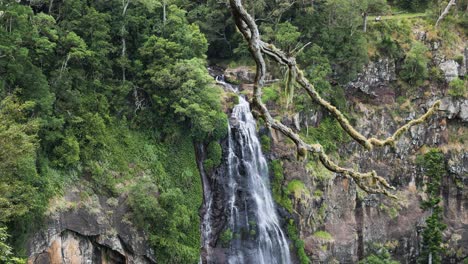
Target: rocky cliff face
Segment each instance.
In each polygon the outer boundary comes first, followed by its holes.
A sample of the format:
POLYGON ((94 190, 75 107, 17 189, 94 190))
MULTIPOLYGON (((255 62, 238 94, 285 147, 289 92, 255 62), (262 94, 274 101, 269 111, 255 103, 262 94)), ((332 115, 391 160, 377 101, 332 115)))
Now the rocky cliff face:
MULTIPOLYGON (((425 197, 424 190, 427 180, 421 168, 415 164, 416 156, 423 153, 430 147, 439 147, 445 153, 447 170, 443 178, 442 190, 444 214, 444 222, 448 226, 444 233, 444 245, 447 250, 443 263, 458 263, 468 255, 468 144, 466 135, 468 135, 468 99, 444 96, 444 91, 439 87, 433 88, 439 90, 429 97, 416 98, 395 104, 396 96, 391 84, 395 75, 394 62, 384 59, 368 65, 356 81, 349 84, 347 91, 348 106, 356 119, 356 128, 365 135, 372 135, 382 138, 389 136, 397 127, 423 113, 434 100, 441 99, 442 105, 439 112, 425 124, 414 127, 399 140, 395 149, 387 147, 368 152, 353 141, 341 146, 335 158, 341 164, 364 171, 373 170, 387 179, 397 188, 398 201, 383 197, 365 193, 358 189, 352 181, 339 175, 328 172, 319 166, 311 165, 310 161, 298 162, 295 158, 294 147, 281 135, 272 131, 275 142, 272 148, 272 158, 282 160, 286 181, 299 180, 304 183, 307 191, 292 197, 297 221, 300 227, 302 237, 306 244, 306 250, 315 263, 355 263, 369 253, 371 248, 384 247, 390 251, 393 257, 403 263, 415 263, 421 246, 421 232, 428 214, 420 208, 421 202, 425 197), (323 232, 331 236, 322 236, 323 232)), ((300 113, 301 127, 320 124, 320 118, 326 114, 319 111, 300 113)), ((448 71, 445 78, 454 77, 448 71)))
MULTIPOLYGON (((337 174, 330 173, 315 160, 297 161, 295 155, 295 147, 282 135, 274 131, 269 131, 273 141, 270 153, 271 160, 280 160, 283 166, 285 177, 284 187, 293 180, 298 180, 305 184, 305 189, 290 195, 293 202, 293 214, 305 244, 306 250, 314 263, 356 263, 376 248, 386 247, 394 258, 402 263, 416 263, 422 241, 422 231, 429 213, 421 209, 421 202, 426 198, 424 191, 427 179, 422 168, 416 165, 416 157, 426 152, 429 148, 436 147, 444 152, 447 170, 443 178, 441 193, 443 198, 444 222, 448 226, 444 233, 445 263, 459 263, 468 256, 468 99, 447 96, 446 84, 430 84, 421 89, 421 94, 414 96, 401 96, 395 86, 397 78, 395 60, 381 58, 365 67, 356 80, 348 84, 346 88, 348 111, 354 118, 356 128, 365 135, 386 138, 400 126, 420 115, 436 100, 442 100, 440 110, 427 123, 413 127, 398 141, 395 148, 385 147, 369 152, 351 140, 341 145, 334 159, 342 165, 365 171, 374 170, 387 179, 397 190, 398 200, 364 193, 352 181, 337 174)), ((278 115, 293 128, 305 132, 307 126, 318 126, 326 113, 319 110, 283 115, 281 109, 275 109, 275 104, 269 104, 272 113, 278 115)), ((435 47, 434 63, 441 69, 447 82, 466 73, 466 58, 461 65, 440 55, 435 47)), ((245 73, 229 72, 234 76, 249 76, 245 73)), ((237 78, 248 83, 247 79, 237 78)))
MULTIPOLYGON (((428 125, 413 128, 406 137, 399 141, 395 150, 388 148, 367 152, 355 143, 349 143, 342 147, 336 159, 350 167, 359 168, 364 171, 373 169, 386 178, 397 188, 398 201, 374 195, 368 195, 357 189, 353 182, 339 175, 331 174, 324 178, 325 170, 305 170, 307 164, 295 161, 290 152, 284 150, 288 148, 281 136, 277 135, 280 139, 273 149, 273 153, 280 153, 277 157, 282 160, 287 180, 297 179, 305 183, 309 193, 315 193, 318 189, 324 193, 312 196, 304 195, 293 197, 302 235, 306 243, 306 248, 316 262, 329 263, 335 260, 341 263, 354 263, 368 253, 368 249, 378 244, 388 247, 394 257, 403 263, 415 263, 419 251, 421 239, 420 235, 427 213, 420 209, 425 181, 424 173, 415 164, 415 156, 422 151, 423 146, 442 147, 446 152, 447 172, 444 176, 442 189, 445 223, 449 226, 443 235, 450 250, 446 260, 455 263, 468 254, 468 213, 468 150, 450 141, 448 130, 460 130, 466 133, 466 124, 458 120, 449 120, 443 112, 430 121, 428 125), (331 239, 323 239, 314 235, 318 231, 325 231, 331 235, 331 239)), ((395 121, 384 109, 365 116, 358 121, 358 129, 374 134, 383 131, 393 131, 396 126, 395 121)))
POLYGON ((81 187, 66 190, 65 196, 52 202, 49 212, 49 216, 44 224, 44 228, 33 236, 28 243, 28 264, 53 264, 64 263, 77 264, 100 263, 104 264, 123 263, 151 264, 156 262, 154 255, 148 244, 145 234, 140 230, 136 229, 128 219, 129 210, 125 201, 126 197, 122 196, 118 198, 107 198, 93 194, 81 187))

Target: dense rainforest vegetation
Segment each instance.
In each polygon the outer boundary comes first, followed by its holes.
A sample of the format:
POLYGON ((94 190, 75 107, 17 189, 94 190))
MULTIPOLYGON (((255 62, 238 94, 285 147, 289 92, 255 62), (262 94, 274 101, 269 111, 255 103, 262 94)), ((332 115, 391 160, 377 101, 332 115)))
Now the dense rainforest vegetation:
MULTIPOLYGON (((236 29, 226 1, 208 0, 121 0, 97 1, 75 0, 0 0, 0 262, 13 263, 23 261, 13 256, 25 257, 24 244, 28 235, 39 227, 49 208, 50 200, 63 194, 68 185, 80 183, 88 192, 116 196, 125 192, 134 213, 133 222, 150 233, 150 241, 161 263, 194 263, 198 261, 200 242, 198 209, 202 199, 201 183, 194 157, 193 142, 209 144, 210 168, 219 165, 220 149, 216 142, 227 134, 227 117, 222 108, 222 92, 207 71, 208 62, 222 64, 252 64, 246 45, 236 29)), ((468 15, 465 2, 456 6, 436 30, 432 25, 449 1, 423 0, 368 0, 364 1, 334 0, 296 1, 288 0, 249 0, 244 3, 256 18, 265 39, 297 57, 307 76, 320 92, 340 109, 345 109, 344 92, 340 85, 352 80, 369 60, 383 55, 400 60, 399 75, 406 92, 415 92, 410 87, 441 74, 429 67, 426 47, 418 41, 409 37, 411 28, 407 21, 396 19, 384 20, 380 23, 371 23, 371 17, 401 12, 418 12, 424 15, 424 25, 430 29, 434 38, 457 39, 450 30, 468 28, 468 15)), ((452 94, 459 96, 466 95, 466 81, 456 79, 451 87, 452 94)), ((311 106, 302 94, 298 93, 291 107, 298 111, 311 106)), ((326 133, 317 132, 317 137, 322 137, 327 150, 336 150, 339 139, 328 139, 326 133)), ((278 98, 279 91, 269 88, 271 98, 278 98)), ((323 123, 330 127, 337 125, 330 120, 323 123)), ((282 68, 275 68, 274 73, 281 76, 282 68)))

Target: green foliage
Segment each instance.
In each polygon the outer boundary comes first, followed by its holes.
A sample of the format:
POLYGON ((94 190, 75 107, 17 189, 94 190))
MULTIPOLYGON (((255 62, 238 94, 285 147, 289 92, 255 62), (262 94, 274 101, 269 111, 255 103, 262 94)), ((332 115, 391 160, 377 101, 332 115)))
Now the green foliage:
POLYGON ((280 160, 273 160, 269 167, 273 174, 273 178, 271 182, 272 193, 274 201, 284 208, 290 212, 293 210, 292 205, 291 199, 289 197, 289 193, 288 189, 284 185, 284 180, 283 168, 280 160))
POLYGON ((44 201, 37 189, 41 184, 41 180, 36 169, 37 133, 38 127, 37 120, 28 120, 27 117, 34 108, 34 103, 31 102, 21 103, 16 96, 8 96, 0 104, 0 201, 0 208, 2 212, 0 216, 0 223, 6 223, 10 221, 23 216, 31 211, 37 210, 44 205, 44 201))
POLYGON ((169 263, 194 263, 198 256, 198 250, 187 244, 193 219, 187 206, 182 203, 184 196, 181 190, 177 188, 169 189, 163 192, 159 193, 158 188, 150 181, 140 181, 132 190, 130 203, 135 211, 138 221, 145 224, 147 229, 150 233, 150 243, 157 249, 156 254, 159 259, 164 259, 169 263))
POLYGON ((345 143, 349 141, 349 136, 344 132, 339 124, 335 119, 326 117, 322 120, 318 127, 309 127, 308 131, 302 132, 302 136, 310 143, 320 143, 324 147, 325 151, 330 152, 336 152, 341 144, 345 143))
POLYGON ((271 148, 271 141, 270 137, 266 135, 262 135, 260 139, 261 143, 262 150, 265 154, 265 152, 270 152, 271 148))
POLYGON ((278 88, 276 85, 272 85, 262 89, 262 101, 267 102, 277 102, 277 101, 279 98, 278 88))
POLYGON ((405 9, 412 12, 420 11, 424 11, 428 6, 431 2, 430 0, 393 0, 395 1, 391 1, 399 7, 403 9, 405 9))
POLYGON ((424 170, 426 175, 429 177, 426 188, 427 199, 422 202, 422 208, 431 212, 431 215, 426 220, 426 226, 423 231, 422 235, 423 239, 422 246, 422 250, 419 259, 419 263, 426 263, 429 258, 432 258, 432 263, 441 263, 441 255, 444 250, 442 246, 442 233, 446 226, 443 222, 442 208, 439 204, 442 199, 440 195, 440 192, 442 177, 446 172, 445 163, 445 158, 442 152, 437 149, 431 149, 429 152, 417 158, 417 162, 424 170))
POLYGON ((153 171, 138 179, 135 184, 131 187, 129 195, 129 202, 133 210, 135 222, 149 233, 152 246, 154 247, 158 259, 164 259, 166 263, 195 263, 198 259, 200 238, 198 208, 201 203, 202 192, 200 179, 195 161, 193 146, 189 138, 180 138, 176 143, 166 144, 162 146, 156 146, 145 155, 156 155, 145 162, 160 163, 164 167, 156 167, 157 171, 153 171))
POLYGON ((368 49, 368 53, 375 53, 370 56, 384 56, 396 59, 400 59, 404 58, 406 49, 411 46, 413 41, 411 24, 407 20, 401 19, 396 19, 394 20, 383 20, 378 23, 373 23, 369 25, 369 29, 367 34, 367 38, 369 42, 368 49), (376 51, 372 51, 375 46, 376 51))
POLYGON ((311 263, 311 261, 305 252, 304 243, 300 238, 298 231, 294 222, 294 220, 290 219, 288 223, 287 230, 288 235, 289 239, 293 242, 294 246, 296 249, 297 255, 301 264, 307 264, 311 263))
POLYGON ((0 226, 0 261, 1 263, 10 264, 25 264, 26 260, 18 258, 13 256, 12 249, 7 243, 7 239, 9 238, 9 234, 7 232, 7 228, 5 227, 0 226))
POLYGON ((0 223, 16 227, 11 232, 11 240, 17 252, 25 246, 21 244, 40 220, 50 197, 63 191, 64 185, 86 180, 95 191, 105 195, 118 195, 130 185, 135 214, 148 214, 148 217, 136 217, 141 226, 148 231, 159 260, 165 263, 193 263, 197 261, 199 245, 198 210, 201 203, 201 185, 195 161, 192 140, 208 142, 222 138, 227 132, 227 121, 220 104, 221 92, 207 72, 205 59, 208 46, 207 40, 197 25, 188 21, 186 10, 171 4, 176 3, 188 9, 190 1, 131 1, 124 15, 121 1, 75 1, 43 2, 40 6, 19 1, 0 2, 0 169, 0 223), (144 193, 160 192, 154 198, 138 196, 138 188, 144 193), (152 228, 147 221, 162 223, 157 230, 152 228), (163 4, 167 4, 166 21, 162 20, 163 4), (141 177, 147 186, 134 184, 141 177))
POLYGON ((300 36, 301 35, 297 27, 293 25, 289 22, 285 22, 277 25, 277 28, 274 36, 276 44, 277 42, 278 47, 282 49, 287 52, 292 51, 298 43, 297 43, 300 36))
POLYGON ((394 260, 392 260, 391 256, 387 249, 384 247, 382 247, 377 250, 368 256, 364 259, 360 261, 359 260, 359 264, 399 264, 399 262, 394 260))
POLYGON ((468 91, 468 82, 460 79, 458 78, 456 78, 449 83, 449 87, 448 94, 455 97, 464 97, 467 95, 468 91))
POLYGON ((292 194, 296 199, 301 198, 302 194, 304 194, 308 196, 310 196, 310 194, 303 182, 297 179, 293 179, 295 180, 290 181, 287 186, 287 192, 288 194, 292 194))
POLYGON ((325 231, 316 231, 313 235, 318 238, 324 240, 329 241, 333 240, 333 238, 330 233, 329 233, 325 231))
POLYGON ((76 138, 72 135, 68 137, 66 137, 63 139, 61 144, 56 146, 54 149, 54 154, 55 154, 57 158, 55 161, 56 165, 60 167, 66 167, 76 165, 77 163, 80 159, 79 155, 80 153, 80 147, 79 143, 76 138))
POLYGON ((207 151, 207 156, 204 162, 204 165, 205 169, 209 171, 216 167, 217 167, 221 164, 222 158, 222 149, 220 144, 216 141, 213 141, 208 144, 207 151))
POLYGON ((329 60, 336 77, 343 83, 355 78, 357 74, 368 60, 365 35, 362 29, 362 10, 364 1, 327 0, 314 2, 314 8, 313 12, 305 10, 306 13, 298 14, 293 24, 302 29, 302 38, 304 42, 310 41, 323 49, 324 54, 329 60))
POLYGON ((150 76, 153 85, 160 88, 154 91, 153 99, 156 107, 166 113, 163 120, 170 117, 173 113, 175 121, 188 126, 192 132, 192 136, 195 140, 202 141, 210 137, 217 139, 222 138, 227 132, 227 125, 226 116, 221 110, 220 96, 221 92, 220 88, 215 86, 212 78, 207 73, 203 60, 196 58, 188 60, 180 60, 172 66, 167 66, 161 70, 159 64, 147 71, 150 76))
POLYGON ((415 42, 412 46, 410 50, 406 55, 401 71, 399 73, 401 78, 411 84, 419 84, 428 77, 428 73, 427 66, 429 59, 427 55, 428 50, 426 46, 419 42, 415 42))
POLYGON ((219 238, 223 246, 228 246, 230 242, 233 238, 233 233, 230 229, 226 229, 220 234, 219 238))

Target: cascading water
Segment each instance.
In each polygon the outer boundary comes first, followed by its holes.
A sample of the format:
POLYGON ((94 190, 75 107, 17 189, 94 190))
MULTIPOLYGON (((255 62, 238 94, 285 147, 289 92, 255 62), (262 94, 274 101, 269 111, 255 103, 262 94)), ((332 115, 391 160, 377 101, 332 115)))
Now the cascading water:
MULTIPOLYGON (((251 113, 248 102, 240 95, 239 102, 234 108, 230 120, 230 127, 226 147, 227 151, 221 175, 216 176, 216 181, 223 181, 222 193, 222 208, 224 220, 223 227, 218 230, 218 243, 212 243, 213 233, 216 228, 212 228, 217 217, 213 216, 213 190, 209 191, 209 196, 205 195, 204 212, 202 227, 204 255, 205 263, 254 264, 287 264, 291 263, 288 243, 285 235, 282 231, 270 190, 267 162, 261 150, 261 145, 257 136, 255 120, 251 113), (222 249, 218 249, 221 240, 223 244, 222 249)), ((216 80, 230 90, 237 90, 235 86, 225 84, 221 78, 216 80)))
POLYGON ((229 264, 246 263, 285 264, 290 263, 289 247, 285 236, 280 227, 274 203, 270 191, 267 162, 261 151, 261 146, 256 131, 256 123, 250 111, 249 104, 243 97, 239 97, 239 104, 234 107, 231 118, 233 123, 229 135, 229 154, 228 159, 229 187, 229 207, 228 225, 233 234, 237 234, 241 237, 234 237, 231 243, 231 252, 229 259, 229 264))

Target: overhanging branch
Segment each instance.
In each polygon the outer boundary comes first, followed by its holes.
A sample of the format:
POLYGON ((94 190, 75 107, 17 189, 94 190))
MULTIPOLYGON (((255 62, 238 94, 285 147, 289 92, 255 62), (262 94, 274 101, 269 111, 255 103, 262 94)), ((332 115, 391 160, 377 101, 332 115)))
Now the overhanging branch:
POLYGON ((317 92, 314 87, 306 78, 296 63, 295 57, 291 56, 287 56, 284 52, 272 45, 261 40, 258 28, 254 20, 243 7, 241 0, 229 0, 236 25, 248 43, 249 49, 256 63, 256 74, 253 91, 252 107, 254 111, 258 111, 267 126, 276 129, 289 138, 296 144, 298 157, 305 157, 308 152, 317 154, 322 164, 329 170, 353 179, 358 186, 363 190, 369 193, 380 193, 395 198, 397 198, 388 191, 395 189, 382 177, 378 176, 375 171, 363 173, 347 168, 340 167, 335 163, 324 153, 323 148, 320 144, 308 144, 296 133, 290 128, 279 121, 273 119, 267 108, 261 99, 261 91, 265 83, 266 67, 264 54, 272 58, 277 62, 288 67, 291 76, 295 76, 295 80, 307 93, 311 99, 329 111, 338 121, 343 129, 355 140, 369 150, 376 146, 394 145, 396 140, 406 131, 412 126, 423 122, 433 114, 441 104, 438 100, 422 117, 411 121, 400 128, 391 136, 383 140, 375 138, 367 138, 355 129, 338 109, 322 98, 317 92))

